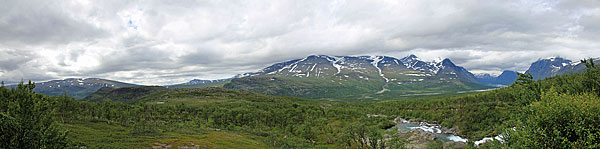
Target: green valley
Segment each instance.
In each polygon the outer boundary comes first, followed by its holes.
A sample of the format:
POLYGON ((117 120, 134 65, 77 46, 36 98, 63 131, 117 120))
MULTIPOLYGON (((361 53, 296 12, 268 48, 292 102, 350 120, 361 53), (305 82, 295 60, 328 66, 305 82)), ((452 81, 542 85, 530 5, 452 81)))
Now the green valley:
MULTIPOLYGON (((66 147, 148 148, 153 147, 180 146, 208 148, 382 148, 386 147, 403 148, 415 145, 412 136, 418 132, 399 133, 393 129, 395 119, 400 118, 439 124, 446 128, 454 128, 453 133, 469 140, 464 146, 453 146, 469 148, 475 147, 474 142, 485 137, 503 135, 502 141, 494 141, 478 145, 487 148, 506 147, 510 148, 581 147, 598 147, 600 129, 594 126, 600 122, 597 116, 599 111, 600 67, 586 60, 587 72, 552 77, 539 81, 533 81, 530 75, 522 74, 515 84, 497 90, 448 96, 426 97, 411 99, 362 102, 334 102, 304 99, 295 97, 267 95, 241 90, 233 90, 221 88, 179 89, 169 89, 158 87, 139 87, 115 89, 102 89, 85 101, 79 101, 67 96, 46 96, 33 92, 34 84, 21 84, 14 89, 0 88, 3 140, 3 146, 44 147, 51 145, 30 140, 20 134, 35 134, 39 139, 65 143, 56 145, 66 147), (50 129, 43 127, 31 127, 37 119, 45 119, 50 129), (50 117, 24 116, 19 113, 39 112, 50 114, 50 117), (26 110, 18 107, 32 106, 26 110), (59 137, 64 133, 66 137, 59 137)), ((424 142, 427 148, 451 147, 453 145, 438 139, 424 142)))

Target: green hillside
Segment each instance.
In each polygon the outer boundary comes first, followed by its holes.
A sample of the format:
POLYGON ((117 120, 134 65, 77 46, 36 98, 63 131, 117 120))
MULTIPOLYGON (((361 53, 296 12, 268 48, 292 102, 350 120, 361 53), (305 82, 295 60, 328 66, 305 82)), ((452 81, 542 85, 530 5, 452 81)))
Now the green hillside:
MULTIPOLYGON (((272 95, 291 96, 331 101, 368 101, 398 99, 409 99, 422 96, 441 95, 454 95, 460 92, 476 90, 489 89, 493 87, 469 82, 464 82, 457 80, 444 81, 442 82, 436 77, 420 77, 404 76, 406 80, 423 79, 422 81, 409 81, 405 84, 393 83, 387 83, 381 79, 364 79, 357 77, 350 77, 342 79, 335 77, 328 77, 306 79, 297 77, 273 75, 267 75, 265 76, 258 76, 239 78, 234 79, 229 83, 222 86, 225 88, 247 90, 259 93, 272 95), (384 86, 386 91, 381 92, 384 86)), ((344 74, 348 76, 359 76, 376 78, 375 75, 371 76, 362 74, 344 74)))
POLYGON ((157 86, 138 86, 136 87, 129 87, 115 88, 105 87, 101 88, 96 92, 91 94, 82 100, 87 101, 96 101, 96 102, 105 100, 109 100, 115 102, 135 102, 139 98, 146 96, 154 96, 163 92, 169 91, 169 89, 163 87, 157 86))
POLYGON ((223 81, 219 82, 210 83, 194 84, 178 84, 166 86, 169 88, 199 88, 216 87, 223 87, 223 85, 228 83, 231 81, 223 81))

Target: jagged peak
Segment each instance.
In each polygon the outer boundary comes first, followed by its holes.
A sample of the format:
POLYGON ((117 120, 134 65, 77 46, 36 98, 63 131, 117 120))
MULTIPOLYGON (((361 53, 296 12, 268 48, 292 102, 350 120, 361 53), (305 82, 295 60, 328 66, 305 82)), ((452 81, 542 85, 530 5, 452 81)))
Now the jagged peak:
POLYGON ((422 61, 420 58, 413 54, 410 54, 410 55, 403 58, 401 59, 404 61, 410 61, 415 60, 422 61))

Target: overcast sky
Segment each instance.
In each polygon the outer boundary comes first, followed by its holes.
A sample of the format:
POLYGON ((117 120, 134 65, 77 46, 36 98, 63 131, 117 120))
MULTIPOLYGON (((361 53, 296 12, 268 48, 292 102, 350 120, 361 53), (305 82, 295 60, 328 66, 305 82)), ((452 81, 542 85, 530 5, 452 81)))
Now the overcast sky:
POLYGON ((0 80, 11 83, 23 80, 43 81, 73 77, 95 77, 148 85, 160 85, 185 82, 192 79, 213 79, 229 77, 239 73, 256 71, 277 62, 300 58, 313 54, 340 55, 385 55, 400 58, 413 53, 425 60, 431 60, 438 57, 447 58, 475 73, 499 73, 503 70, 525 71, 531 63, 540 58, 559 56, 574 60, 589 57, 600 57, 600 0, 575 0, 567 1, 545 0, 525 0, 521 1, 501 0, 438 0, 389 0, 379 1, 325 0, 215 1, 167 0, 145 1, 110 0, 75 0, 71 1, 53 0, 3 0, 0 6, 0 80))

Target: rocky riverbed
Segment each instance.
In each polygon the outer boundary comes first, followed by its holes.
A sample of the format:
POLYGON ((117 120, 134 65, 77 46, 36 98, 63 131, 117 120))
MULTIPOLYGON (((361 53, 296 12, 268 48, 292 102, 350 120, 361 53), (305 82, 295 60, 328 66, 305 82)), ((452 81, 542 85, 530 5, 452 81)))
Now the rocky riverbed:
MULTIPOLYGON (((444 142, 444 148, 462 148, 466 146, 467 139, 459 136, 460 131, 457 127, 451 128, 444 128, 437 124, 433 124, 414 120, 407 120, 399 117, 393 120, 397 125, 393 127, 388 130, 396 130, 399 135, 408 137, 406 146, 409 148, 426 148, 428 144, 432 143, 436 141, 440 141, 444 142)), ((499 135, 494 137, 487 137, 480 140, 474 141, 474 145, 477 146, 488 141, 497 140, 502 141, 503 135, 499 135)))
POLYGON ((389 130, 397 130, 399 135, 409 137, 406 141, 406 147, 411 148, 426 148, 428 144, 440 141, 444 142, 444 148, 462 148, 466 146, 467 139, 465 139, 457 135, 460 131, 456 128, 449 128, 451 129, 444 128, 437 124, 432 124, 425 122, 410 121, 405 119, 400 118, 396 118, 394 121, 397 125, 389 130))

